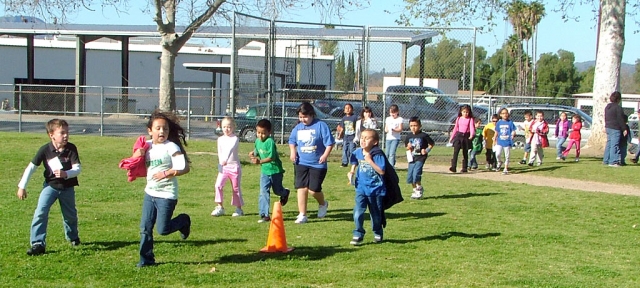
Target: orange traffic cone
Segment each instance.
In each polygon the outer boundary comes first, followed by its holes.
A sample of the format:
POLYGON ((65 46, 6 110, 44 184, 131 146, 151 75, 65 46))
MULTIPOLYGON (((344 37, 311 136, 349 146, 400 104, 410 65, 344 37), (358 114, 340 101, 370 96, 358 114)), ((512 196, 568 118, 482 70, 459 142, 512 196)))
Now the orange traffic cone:
POLYGON ((282 207, 280 201, 275 201, 273 208, 273 213, 271 218, 270 227, 269 233, 266 246, 259 251, 268 253, 279 252, 287 253, 295 249, 292 247, 288 247, 287 244, 284 226, 284 222, 282 212, 282 207))

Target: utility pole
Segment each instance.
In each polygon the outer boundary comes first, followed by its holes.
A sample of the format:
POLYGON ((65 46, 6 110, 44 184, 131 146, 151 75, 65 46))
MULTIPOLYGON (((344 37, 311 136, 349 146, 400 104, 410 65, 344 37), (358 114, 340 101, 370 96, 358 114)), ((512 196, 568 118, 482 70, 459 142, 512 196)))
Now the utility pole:
POLYGON ((355 81, 353 89, 355 91, 359 91, 360 89, 360 78, 361 68, 360 70, 361 64, 361 58, 362 49, 361 47, 362 43, 356 42, 356 47, 355 51, 357 54, 358 60, 357 58, 357 63, 355 77, 355 81))

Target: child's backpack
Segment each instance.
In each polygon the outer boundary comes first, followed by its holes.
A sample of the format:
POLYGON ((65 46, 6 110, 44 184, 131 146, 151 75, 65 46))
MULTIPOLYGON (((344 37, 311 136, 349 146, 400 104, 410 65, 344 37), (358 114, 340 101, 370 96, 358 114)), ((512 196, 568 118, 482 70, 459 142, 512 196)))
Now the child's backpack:
POLYGON ((383 154, 385 161, 385 173, 383 179, 385 185, 386 191, 386 195, 384 196, 382 205, 384 210, 388 209, 394 205, 403 201, 401 190, 399 186, 400 181, 398 176, 395 170, 388 160, 384 152, 380 148, 376 146, 370 152, 372 157, 378 154, 383 154))

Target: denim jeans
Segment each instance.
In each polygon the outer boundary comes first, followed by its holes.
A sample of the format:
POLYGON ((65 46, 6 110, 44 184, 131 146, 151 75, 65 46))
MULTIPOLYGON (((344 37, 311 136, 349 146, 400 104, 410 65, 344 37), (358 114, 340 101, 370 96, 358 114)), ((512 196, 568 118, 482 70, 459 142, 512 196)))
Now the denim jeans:
POLYGON ((475 169, 478 168, 477 155, 481 153, 483 151, 474 151, 472 148, 469 153, 469 160, 468 167, 471 168, 475 169))
POLYGON ((260 182, 259 207, 259 216, 269 216, 270 198, 270 191, 272 187, 275 195, 281 196, 285 196, 286 191, 282 184, 283 178, 283 173, 278 173, 271 175, 261 174, 260 178, 260 182))
POLYGON ((153 251, 153 230, 155 223, 157 231, 160 235, 168 235, 181 229, 189 224, 189 216, 185 214, 181 214, 171 220, 176 205, 178 201, 174 199, 169 199, 154 197, 145 193, 142 209, 142 214, 140 227, 141 231, 140 251, 140 264, 151 264, 155 263, 155 257, 153 251))
POLYGON ((424 161, 413 161, 415 162, 410 162, 408 165, 407 178, 407 184, 409 184, 420 183, 421 181, 424 163, 424 161))
POLYGON ((65 238, 69 241, 78 239, 78 222, 77 211, 75 205, 75 192, 74 187, 70 187, 62 189, 55 189, 45 183, 40 195, 37 206, 35 210, 31 226, 30 240, 31 244, 40 243, 46 247, 46 237, 50 208, 57 199, 60 205, 63 218, 63 226, 65 234, 65 238))
POLYGON ((364 214, 368 206, 374 235, 383 237, 382 216, 383 211, 382 206, 382 202, 383 196, 374 196, 368 197, 361 193, 356 193, 355 200, 355 205, 353 214, 355 226, 353 233, 353 237, 363 238, 366 232, 363 227, 364 221, 364 214))
POLYGON ((556 147, 557 153, 556 151, 557 157, 558 158, 559 158, 563 157, 563 153, 565 149, 565 148, 561 145, 565 143, 566 139, 566 137, 559 137, 561 136, 557 137, 556 147))
POLYGON ((343 139, 343 143, 342 164, 349 164, 351 155, 355 149, 356 147, 354 141, 353 143, 354 137, 353 135, 348 135, 350 136, 345 136, 343 139))
POLYGON ((395 139, 391 140, 386 140, 386 147, 385 145, 386 150, 385 152, 387 156, 389 163, 393 166, 395 166, 396 160, 395 161, 396 155, 396 151, 400 141, 401 140, 395 139))
POLYGON ((622 135, 621 131, 616 129, 606 128, 607 138, 604 154, 603 163, 606 164, 620 164, 620 140, 622 135))

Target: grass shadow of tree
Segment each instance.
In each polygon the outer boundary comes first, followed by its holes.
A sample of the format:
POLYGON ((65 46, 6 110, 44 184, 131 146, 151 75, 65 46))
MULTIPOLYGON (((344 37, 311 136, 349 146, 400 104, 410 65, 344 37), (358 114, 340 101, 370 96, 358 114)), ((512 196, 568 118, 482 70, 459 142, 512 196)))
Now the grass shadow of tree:
POLYGON ((423 200, 434 199, 459 199, 475 197, 481 197, 497 195, 506 194, 504 193, 497 193, 493 192, 483 193, 476 193, 468 192, 470 193, 456 194, 451 194, 435 196, 430 196, 422 198, 423 200))
POLYGON ((563 167, 561 166, 553 165, 555 166, 537 166, 531 167, 527 166, 526 168, 520 168, 520 167, 512 169, 511 173, 516 174, 520 174, 536 172, 550 171, 554 171, 563 167))
MULTIPOLYGON (((109 251, 116 250, 129 246, 136 246, 140 245, 140 241, 97 241, 95 242, 84 242, 83 245, 84 246, 92 247, 89 249, 109 251)), ((246 242, 246 239, 213 239, 211 240, 171 240, 161 241, 154 240, 154 243, 158 244, 163 243, 175 244, 192 246, 197 247, 212 245, 220 243, 237 242, 246 242)))
MULTIPOLYGON (((386 219, 400 220, 401 221, 416 219, 422 219, 436 217, 446 215, 446 213, 439 212, 431 213, 427 212, 415 213, 413 212, 401 213, 385 212, 386 219)), ((341 213, 328 215, 323 219, 327 219, 324 221, 340 221, 353 222, 353 212, 349 213, 341 213)))
POLYGON ((337 246, 316 246, 312 247, 304 246, 297 247, 292 251, 288 253, 266 253, 258 252, 246 254, 234 254, 221 257, 215 262, 220 264, 227 263, 250 263, 267 260, 267 259, 284 260, 297 260, 318 261, 332 256, 338 253, 352 251, 352 249, 345 248, 337 246))

